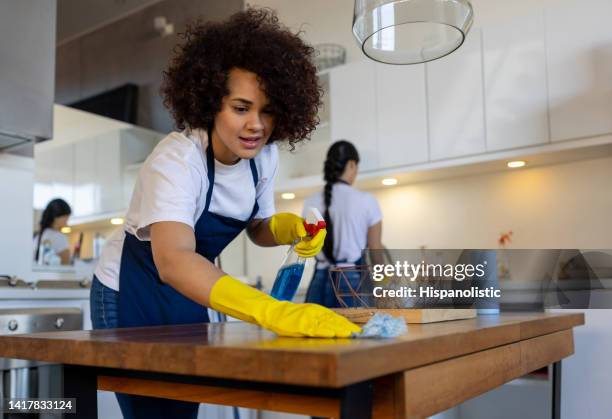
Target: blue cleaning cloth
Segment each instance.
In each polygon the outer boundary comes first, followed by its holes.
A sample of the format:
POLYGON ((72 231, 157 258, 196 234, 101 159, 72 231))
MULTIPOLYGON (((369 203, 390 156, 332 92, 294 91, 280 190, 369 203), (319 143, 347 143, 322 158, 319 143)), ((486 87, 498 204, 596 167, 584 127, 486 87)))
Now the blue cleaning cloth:
POLYGON ((361 334, 353 334, 353 338, 394 338, 406 334, 408 329, 403 317, 394 317, 386 313, 377 313, 363 326, 361 334))

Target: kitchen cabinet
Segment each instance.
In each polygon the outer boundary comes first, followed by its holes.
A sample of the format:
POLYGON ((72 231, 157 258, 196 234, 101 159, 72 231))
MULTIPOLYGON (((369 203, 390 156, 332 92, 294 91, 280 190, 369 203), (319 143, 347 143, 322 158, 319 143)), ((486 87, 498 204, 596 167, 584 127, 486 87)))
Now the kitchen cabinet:
POLYGON ((486 114, 486 138, 487 152, 542 144, 549 141, 548 122, 545 39, 544 34, 544 13, 540 12, 510 20, 503 24, 492 25, 483 28, 483 59, 486 114))
POLYGON ((43 209, 49 200, 55 197, 61 197, 71 205, 74 213, 70 221, 74 224, 104 218, 125 212, 128 206, 138 170, 141 164, 150 153, 162 135, 142 128, 134 127, 127 129, 114 130, 72 143, 62 144, 54 147, 52 143, 39 145, 35 153, 35 208, 43 209))
POLYGON ((302 141, 295 145, 294 150, 286 144, 279 144, 279 170, 276 179, 280 182, 302 178, 310 176, 315 176, 321 179, 323 172, 323 163, 326 157, 327 151, 331 144, 330 121, 330 72, 326 71, 319 73, 319 79, 320 85, 323 91, 322 102, 318 113, 319 123, 314 131, 312 132, 310 140, 302 141))
MULTIPOLYGON (((96 174, 96 189, 97 191, 95 203, 94 213, 103 213, 121 211, 126 209, 123 199, 122 177, 121 146, 122 145, 121 132, 107 138, 99 138, 93 141, 93 147, 95 150, 95 158, 94 162, 96 174)), ((75 173, 75 177, 79 175, 75 173)))
POLYGON ((463 45, 455 52, 443 58, 426 64, 428 101, 429 127, 430 159, 435 160, 450 158, 481 153, 485 152, 484 111, 482 73, 481 31, 474 27, 467 37, 463 45))
POLYGON ((551 135, 552 141, 557 141, 612 133, 612 55, 612 27, 609 21, 612 14, 612 3, 608 0, 591 0, 587 2, 580 0, 564 0, 557 2, 546 10, 545 23, 547 50, 551 135))
POLYGON ((376 101, 378 158, 379 166, 383 168, 424 162, 428 160, 428 147, 425 82, 425 65, 401 66, 376 64, 376 101))
POLYGON ((74 201, 73 176, 74 166, 74 147, 62 147, 50 149, 42 152, 35 148, 34 193, 34 207, 43 210, 51 199, 58 198, 62 198, 72 205, 74 201))
POLYGON ((360 171, 367 171, 379 168, 378 142, 377 137, 376 81, 376 64, 370 60, 334 68, 330 73, 330 112, 331 138, 332 142, 342 139, 352 142, 357 148, 360 154, 360 171))
MULTIPOLYGON (((71 202, 74 217, 85 216, 95 212, 97 198, 99 190, 96 186, 96 180, 97 172, 95 164, 96 156, 95 144, 92 144, 93 141, 85 141, 66 148, 73 148, 74 152, 74 169, 73 190, 74 198, 71 202)), ((39 162, 37 157, 37 167, 39 162)))

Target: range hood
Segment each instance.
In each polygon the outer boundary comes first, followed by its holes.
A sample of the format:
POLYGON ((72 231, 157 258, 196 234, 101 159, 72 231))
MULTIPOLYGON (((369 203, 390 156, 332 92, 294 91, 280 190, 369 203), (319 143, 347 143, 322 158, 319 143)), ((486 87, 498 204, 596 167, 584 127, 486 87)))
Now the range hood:
POLYGON ((6 152, 10 151, 15 147, 27 144, 31 142, 35 142, 45 140, 42 138, 37 140, 36 138, 30 138, 22 136, 16 134, 12 134, 0 132, 0 152, 6 152))
POLYGON ((32 143, 51 138, 53 131, 52 117, 53 113, 55 64, 56 0, 0 0, 0 66, 0 152, 5 152, 26 143, 32 143))

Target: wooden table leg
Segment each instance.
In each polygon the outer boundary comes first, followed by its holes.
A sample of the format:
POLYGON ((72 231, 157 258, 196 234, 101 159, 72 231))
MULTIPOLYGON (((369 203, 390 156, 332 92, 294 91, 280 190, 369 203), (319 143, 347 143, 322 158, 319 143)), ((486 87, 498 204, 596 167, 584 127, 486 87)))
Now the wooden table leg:
POLYGON ((552 419, 561 419, 561 360, 552 364, 552 419))
POLYGON ((367 381, 348 386, 342 389, 340 399, 340 419, 372 419, 373 382, 367 381))
POLYGON ((76 413, 70 416, 71 419, 97 419, 97 375, 95 369, 86 367, 70 365, 63 365, 63 398, 76 398, 76 413))

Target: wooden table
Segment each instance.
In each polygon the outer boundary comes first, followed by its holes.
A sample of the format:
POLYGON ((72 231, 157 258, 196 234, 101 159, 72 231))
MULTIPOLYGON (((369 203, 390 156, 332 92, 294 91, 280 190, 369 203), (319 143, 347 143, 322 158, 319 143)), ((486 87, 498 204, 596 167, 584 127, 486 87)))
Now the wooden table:
POLYGON ((407 336, 391 340, 349 340, 280 338, 260 328, 244 323, 211 324, 0 336, 0 357, 47 361, 64 365, 64 396, 77 398, 77 418, 97 418, 96 389, 173 399, 346 419, 377 418, 422 418, 440 412, 548 364, 555 364, 554 417, 559 417, 559 376, 560 360, 574 352, 572 327, 584 324, 584 314, 556 314, 532 313, 483 316, 473 319, 422 325, 409 325, 407 336))

